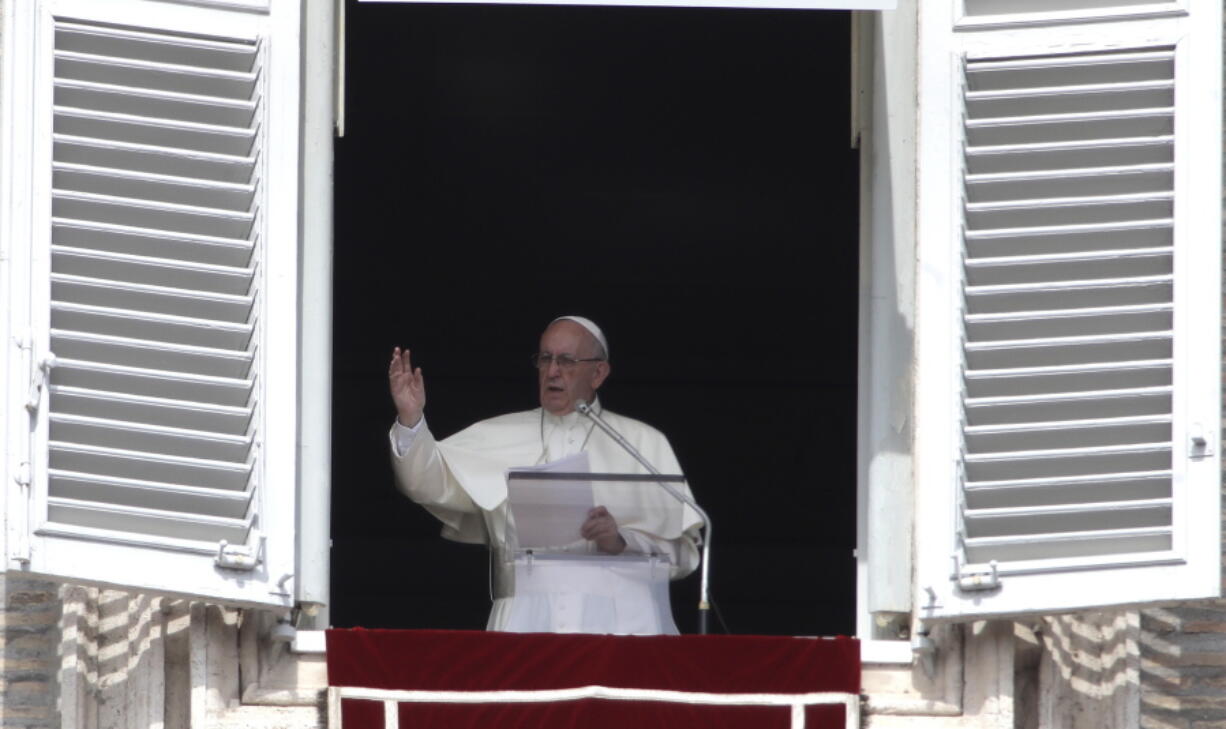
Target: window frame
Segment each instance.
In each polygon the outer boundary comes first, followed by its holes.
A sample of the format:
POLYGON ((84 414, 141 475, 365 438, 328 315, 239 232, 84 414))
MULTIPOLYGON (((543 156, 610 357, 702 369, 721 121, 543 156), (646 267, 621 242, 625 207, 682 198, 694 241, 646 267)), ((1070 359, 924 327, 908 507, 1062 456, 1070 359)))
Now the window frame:
POLYGON ((857 464, 856 633, 861 642, 862 661, 867 664, 910 664, 913 656, 908 636, 884 632, 876 620, 883 612, 903 621, 894 627, 905 628, 912 609, 914 455, 911 445, 914 423, 910 375, 913 365, 915 212, 915 111, 917 38, 914 33, 917 9, 911 4, 891 13, 853 13, 855 58, 854 118, 859 122, 853 132, 861 148, 859 334, 857 464))

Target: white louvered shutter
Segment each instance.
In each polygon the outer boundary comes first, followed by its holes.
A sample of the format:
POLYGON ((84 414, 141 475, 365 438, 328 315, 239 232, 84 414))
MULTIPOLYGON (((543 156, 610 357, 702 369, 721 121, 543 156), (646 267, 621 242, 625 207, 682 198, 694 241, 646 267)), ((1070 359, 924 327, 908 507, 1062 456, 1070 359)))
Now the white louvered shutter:
POLYGON ((1054 22, 1072 21, 1084 21, 1089 19, 1119 17, 1161 16, 1170 14, 1184 4, 1177 0, 953 0, 961 4, 957 26, 963 29, 979 26, 997 27, 1008 24, 1036 23, 1049 25, 1054 22))
POLYGON ((290 604, 294 563, 294 368, 297 152, 297 18, 168 2, 44 2, 27 18, 32 36, 30 238, 29 369, 34 396, 28 457, 29 481, 9 502, 9 567, 69 579, 255 604, 290 604))
MULTIPOLYGON (((1169 17, 1087 25, 1065 23, 1020 30, 952 31, 947 135, 946 194, 926 195, 920 214, 947 219, 929 226, 920 259, 947 263, 948 278, 928 280, 927 313, 944 300, 943 343, 923 342, 921 384, 934 408, 952 427, 924 443, 944 449, 949 464, 925 469, 921 494, 941 494, 940 503, 920 506, 922 616, 982 616, 1217 596, 1220 582, 1220 132, 1220 11, 1194 17, 1175 7, 1169 17)), ((1017 3, 966 0, 969 18, 982 20, 1017 3)), ((1109 4, 1085 1, 1072 7, 1100 10, 1109 4)))

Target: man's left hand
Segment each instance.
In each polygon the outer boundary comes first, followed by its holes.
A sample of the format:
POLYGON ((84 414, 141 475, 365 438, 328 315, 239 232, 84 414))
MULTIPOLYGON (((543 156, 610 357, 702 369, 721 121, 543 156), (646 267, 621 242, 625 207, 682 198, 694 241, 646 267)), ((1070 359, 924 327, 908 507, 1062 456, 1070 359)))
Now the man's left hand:
POLYGON ((610 554, 619 554, 625 550, 626 544, 624 538, 620 535, 616 521, 604 506, 598 506, 588 511, 588 517, 581 527, 582 538, 595 542, 599 551, 610 554))

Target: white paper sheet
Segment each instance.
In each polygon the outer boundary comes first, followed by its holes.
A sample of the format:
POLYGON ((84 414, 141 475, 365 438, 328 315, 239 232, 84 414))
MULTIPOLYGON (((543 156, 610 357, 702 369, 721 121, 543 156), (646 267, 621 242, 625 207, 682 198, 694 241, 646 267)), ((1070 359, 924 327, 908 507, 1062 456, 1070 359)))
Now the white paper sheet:
MULTIPOLYGON (((521 550, 529 549, 549 551, 558 550, 573 551, 587 546, 579 531, 595 503, 591 481, 574 479, 558 480, 540 480, 518 477, 508 480, 508 503, 517 538, 517 547, 521 550)), ((586 452, 533 467, 512 469, 508 472, 527 473, 553 472, 570 473, 591 473, 586 452)))

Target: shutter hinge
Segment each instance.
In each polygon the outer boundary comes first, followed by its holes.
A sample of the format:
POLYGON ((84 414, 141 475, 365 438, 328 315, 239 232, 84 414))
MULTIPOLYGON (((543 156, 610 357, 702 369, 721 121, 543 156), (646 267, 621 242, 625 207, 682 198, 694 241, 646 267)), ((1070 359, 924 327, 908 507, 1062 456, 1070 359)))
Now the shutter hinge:
POLYGON ((965 592, 988 591, 999 589, 1001 585, 996 560, 992 560, 986 565, 979 565, 967 566, 962 564, 958 554, 953 554, 952 558, 954 562, 954 575, 958 590, 965 592))
POLYGON ((1213 447, 1211 441, 1211 434, 1199 423, 1194 423, 1191 427, 1189 433, 1189 458, 1193 460, 1200 460, 1213 455, 1213 447))
POLYGON ((265 536, 256 531, 254 535, 257 546, 253 548, 247 545, 231 545, 225 539, 219 542, 215 563, 220 568, 244 571, 252 571, 260 564, 265 544, 265 536))
POLYGON ((42 400, 42 394, 45 389, 50 377, 50 372, 56 363, 56 356, 49 352, 38 363, 36 371, 32 373, 28 399, 25 405, 26 409, 32 414, 37 413, 42 400))
POLYGON ((269 590, 269 594, 284 597, 290 597, 291 595, 286 583, 293 579, 294 577, 293 573, 285 573, 275 582, 275 588, 269 590))

